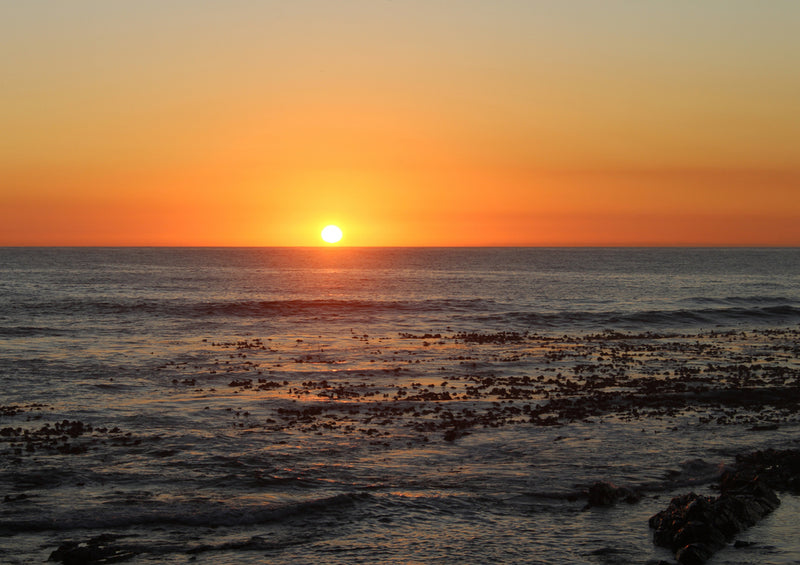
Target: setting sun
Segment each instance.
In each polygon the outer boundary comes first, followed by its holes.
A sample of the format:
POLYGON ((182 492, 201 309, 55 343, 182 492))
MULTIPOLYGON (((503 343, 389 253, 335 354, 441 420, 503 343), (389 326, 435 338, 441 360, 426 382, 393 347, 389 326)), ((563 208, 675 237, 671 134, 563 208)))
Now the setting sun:
POLYGON ((584 2, 578 11, 571 2, 474 2, 467 11, 450 2, 201 2, 49 2, 47 18, 38 2, 5 2, 0 9, 0 37, 10 57, 0 57, 1 75, 14 77, 13 88, 4 88, 0 119, 0 246, 326 247, 800 246, 800 123, 797 119, 798 76, 790 53, 800 52, 800 2, 695 2, 584 2), (329 223, 348 231, 339 241, 319 234, 329 223))
POLYGON ((328 225, 321 231, 321 236, 324 241, 328 243, 335 243, 339 242, 342 238, 343 234, 342 230, 336 225, 328 225))
POLYGON ((798 532, 787 525, 800 511, 800 444, 785 440, 800 433, 800 103, 800 0, 371 1, 0 1, 0 130, 0 494, 0 563, 121 561, 184 562, 199 552, 229 562, 357 563, 374 554, 386 563, 489 562, 714 562, 800 563, 798 532))

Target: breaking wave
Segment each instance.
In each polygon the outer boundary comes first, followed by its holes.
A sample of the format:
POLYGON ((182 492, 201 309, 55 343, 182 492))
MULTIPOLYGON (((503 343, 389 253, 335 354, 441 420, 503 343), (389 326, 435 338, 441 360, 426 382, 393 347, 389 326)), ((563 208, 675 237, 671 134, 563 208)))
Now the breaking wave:
POLYGON ((78 508, 32 520, 0 521, 0 532, 12 533, 44 531, 62 531, 82 529, 101 529, 164 525, 202 527, 248 526, 285 520, 297 517, 318 516, 350 507, 372 497, 368 494, 340 494, 292 503, 240 505, 221 503, 138 504, 123 510, 117 505, 108 511, 94 507, 91 512, 81 512, 78 508))

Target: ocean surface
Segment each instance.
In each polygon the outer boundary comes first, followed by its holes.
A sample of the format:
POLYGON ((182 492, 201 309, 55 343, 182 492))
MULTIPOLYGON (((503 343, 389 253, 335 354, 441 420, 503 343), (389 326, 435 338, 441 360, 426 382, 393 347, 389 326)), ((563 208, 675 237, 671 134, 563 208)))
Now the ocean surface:
MULTIPOLYGON (((737 455, 764 448, 799 448, 800 249, 732 249, 342 248, 0 248, 0 563, 43 563, 63 543, 102 545, 121 563, 545 563, 645 563, 673 559, 669 552, 653 545, 647 521, 676 495, 693 491, 713 494, 715 478, 737 455), (587 508, 587 490, 595 481, 607 481, 642 494, 639 502, 587 508)), ((800 563, 796 524, 800 499, 780 492, 781 507, 737 539, 752 542, 746 549, 724 548, 708 563, 800 563)))

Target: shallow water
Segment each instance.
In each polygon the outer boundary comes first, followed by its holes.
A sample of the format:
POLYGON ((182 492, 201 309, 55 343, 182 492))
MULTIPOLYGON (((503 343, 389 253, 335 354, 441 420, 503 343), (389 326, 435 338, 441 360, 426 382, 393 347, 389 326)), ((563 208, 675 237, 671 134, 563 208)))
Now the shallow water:
MULTIPOLYGON (((0 249, 0 430, 0 496, 0 560, 12 563, 43 562, 62 542, 112 534, 111 545, 131 551, 130 563, 313 563, 445 563, 640 563, 671 557, 652 543, 646 519, 666 506, 671 495, 709 488, 722 466, 732 464, 736 454, 769 447, 798 447, 798 337, 800 333, 800 250, 738 250, 344 249, 0 249), (645 495, 638 504, 583 510, 587 486, 598 479, 638 489, 645 495)), ((796 562, 798 547, 790 530, 798 499, 782 494, 783 506, 741 537, 757 543, 745 549, 720 551, 709 563, 796 562)))

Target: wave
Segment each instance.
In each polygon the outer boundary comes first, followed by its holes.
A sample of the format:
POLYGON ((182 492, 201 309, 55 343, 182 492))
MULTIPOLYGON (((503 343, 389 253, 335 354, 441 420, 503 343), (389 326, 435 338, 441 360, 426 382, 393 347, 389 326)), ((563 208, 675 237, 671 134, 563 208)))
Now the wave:
POLYGON ((518 312, 507 312, 501 315, 490 315, 485 318, 497 322, 506 320, 517 325, 521 324, 533 329, 579 328, 588 329, 622 328, 627 329, 646 329, 654 327, 669 328, 677 328, 711 326, 731 326, 773 324, 790 325, 800 323, 800 308, 785 304, 772 306, 748 308, 744 307, 627 311, 605 311, 599 312, 577 311, 565 311, 550 313, 518 312))
MULTIPOLYGON (((548 310, 548 304, 519 304, 486 298, 441 298, 389 300, 334 299, 229 300, 143 299, 113 300, 88 298, 17 305, 23 311, 15 313, 16 318, 53 315, 63 319, 85 319, 122 318, 132 322, 147 319, 165 319, 211 321, 219 319, 301 318, 305 321, 335 318, 356 318, 365 319, 402 317, 406 320, 423 319, 432 315, 442 318, 452 318, 454 326, 462 322, 466 324, 491 324, 503 329, 530 330, 614 329, 683 328, 776 324, 789 325, 800 323, 800 307, 796 300, 777 297, 754 296, 718 298, 697 297, 673 302, 674 308, 637 308, 635 303, 626 303, 606 309, 570 309, 548 310)), ((0 327, 0 336, 17 337, 62 335, 62 329, 19 324, 0 327)))
POLYGON ((238 505, 221 502, 207 503, 187 503, 120 505, 105 504, 101 506, 83 510, 79 509, 51 513, 38 519, 0 521, 0 534, 48 531, 63 531, 83 529, 101 529, 164 525, 214 528, 218 527, 249 526, 311 516, 318 516, 323 513, 340 511, 373 497, 366 493, 346 493, 292 503, 238 505))
MULTIPOLYGON (((617 320, 622 323, 671 325, 676 324, 697 324, 722 325, 753 322, 800 321, 800 309, 787 305, 747 308, 741 307, 723 308, 689 309, 658 311, 647 311, 618 316, 617 320)), ((613 317, 610 321, 615 321, 613 317)))
POLYGON ((494 304, 494 300, 440 298, 420 300, 370 300, 348 299, 295 299, 273 300, 205 301, 190 301, 175 299, 149 300, 121 300, 117 301, 84 299, 18 304, 17 309, 39 314, 80 315, 148 315, 196 318, 224 316, 246 317, 251 316, 312 316, 339 315, 349 313, 372 313, 397 312, 408 313, 431 312, 476 312, 491 309, 494 304))
POLYGON ((69 332, 63 329, 47 327, 25 326, 0 327, 0 337, 39 337, 44 336, 53 337, 67 335, 69 332))
POLYGON ((783 305, 796 302, 796 300, 789 297, 781 296, 762 296, 754 295, 752 296, 707 297, 703 296, 692 297, 683 299, 679 303, 687 304, 733 306, 767 305, 765 304, 776 305, 783 305))
POLYGON ((276 315, 293 316, 318 316, 352 314, 379 314, 387 312, 398 312, 412 314, 422 312, 472 312, 485 310, 489 301, 477 299, 470 300, 448 299, 433 299, 417 301, 411 300, 357 300, 335 299, 294 299, 291 300, 220 302, 193 305, 193 309, 198 313, 204 315, 254 316, 276 315))

